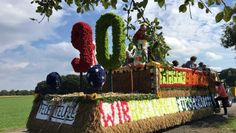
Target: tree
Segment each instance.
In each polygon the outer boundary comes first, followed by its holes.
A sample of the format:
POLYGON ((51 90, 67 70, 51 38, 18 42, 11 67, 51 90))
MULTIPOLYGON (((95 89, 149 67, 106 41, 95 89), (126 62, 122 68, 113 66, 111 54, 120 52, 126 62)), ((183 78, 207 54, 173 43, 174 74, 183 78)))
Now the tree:
POLYGON ((4 96, 9 94, 7 90, 1 90, 0 92, 0 96, 4 96))
POLYGON ((226 69, 221 71, 219 77, 221 78, 219 79, 224 79, 227 85, 232 86, 236 86, 236 80, 235 82, 236 76, 236 69, 234 68, 228 68, 230 69, 226 69))
POLYGON ((15 91, 14 90, 10 90, 9 93, 9 95, 16 95, 15 91))
MULTIPOLYGON (((81 92, 82 90, 82 88, 80 88, 80 81, 78 76, 76 75, 69 75, 65 76, 62 76, 62 84, 60 88, 61 88, 60 91, 60 93, 68 93, 77 92, 81 92)), ((85 82, 85 78, 83 75, 82 80, 84 84, 83 83, 83 87, 86 87, 85 83, 86 85, 87 83, 85 82)))
POLYGON ((235 23, 231 23, 227 25, 226 24, 224 32, 221 38, 221 45, 226 48, 234 48, 235 51, 236 49, 236 23, 234 24, 235 23))
MULTIPOLYGON (((202 0, 184 0, 182 4, 179 7, 179 12, 185 13, 189 8, 190 13, 191 11, 191 6, 194 6, 195 1, 200 9, 205 9, 207 13, 211 12, 209 8, 209 7, 216 6, 223 6, 222 10, 218 13, 215 17, 216 22, 220 22, 222 19, 227 22, 233 19, 234 22, 236 22, 236 15, 235 17, 236 11, 236 4, 231 6, 226 4, 223 0, 208 0, 205 2, 202 0)), ((77 7, 77 12, 79 13, 83 13, 95 9, 95 6, 97 6, 100 4, 106 9, 110 7, 111 7, 116 10, 116 6, 118 1, 116 0, 63 0, 70 6, 74 3, 77 7)), ((53 13, 54 8, 57 11, 62 9, 62 0, 32 0, 30 4, 36 4, 37 6, 36 12, 39 13, 45 17, 50 17, 53 13)), ((141 19, 146 19, 143 15, 143 14, 148 3, 148 0, 142 0, 139 2, 134 1, 136 0, 122 0, 124 6, 123 10, 128 12, 126 13, 129 14, 130 12, 137 11, 137 17, 138 19, 143 18, 141 19)), ((165 0, 154 0, 160 8, 163 8, 165 4, 165 0)), ((127 19, 127 20, 131 19, 131 17, 127 19)))

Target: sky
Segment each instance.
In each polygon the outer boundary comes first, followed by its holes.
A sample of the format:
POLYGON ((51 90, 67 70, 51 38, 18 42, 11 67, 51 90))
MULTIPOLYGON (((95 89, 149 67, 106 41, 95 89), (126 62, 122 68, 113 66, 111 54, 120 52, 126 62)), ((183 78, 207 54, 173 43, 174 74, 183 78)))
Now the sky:
MULTIPOLYGON (((45 80, 48 73, 53 72, 57 72, 61 75, 74 74, 78 74, 74 72, 70 62, 74 57, 79 56, 79 51, 73 48, 71 41, 71 32, 73 24, 80 21, 88 23, 93 28, 93 41, 96 22, 102 14, 109 12, 114 12, 124 18, 126 18, 125 12, 122 11, 122 4, 118 3, 117 7, 119 10, 105 10, 100 6, 96 7, 95 10, 82 14, 76 13, 76 8, 63 4, 63 10, 56 12, 50 17, 48 22, 46 18, 43 22, 39 23, 32 21, 28 18, 42 18, 39 14, 35 13, 36 5, 31 5, 29 0, 1 0, 0 9, 0 47, 0 90, 22 89, 26 89, 30 90, 34 89, 38 82, 45 80)), ((178 7, 181 3, 175 0, 169 0, 166 5, 166 9, 161 9, 152 1, 149 2, 145 11, 145 17, 147 17, 151 20, 155 17, 159 18, 162 29, 166 42, 172 49, 169 53, 171 54, 167 59, 168 61, 177 60, 182 64, 186 62, 193 55, 198 57, 197 62, 204 62, 209 67, 219 71, 228 68, 236 68, 236 59, 233 59, 236 55, 233 50, 223 48, 220 44, 220 40, 225 22, 215 23, 214 17, 219 11, 219 7, 211 7, 212 14, 206 14, 204 10, 200 10, 196 6, 191 8, 192 14, 192 20, 190 17, 189 13, 182 14, 178 12, 178 7)), ((135 18, 135 13, 131 15, 135 18)), ((231 5, 230 1, 226 3, 231 5)), ((138 26, 137 22, 133 23, 138 26)))

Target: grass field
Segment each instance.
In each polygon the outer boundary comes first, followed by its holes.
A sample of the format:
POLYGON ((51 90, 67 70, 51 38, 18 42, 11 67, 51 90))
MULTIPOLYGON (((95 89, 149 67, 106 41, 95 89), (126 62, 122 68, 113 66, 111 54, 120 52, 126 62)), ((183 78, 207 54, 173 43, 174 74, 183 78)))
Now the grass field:
POLYGON ((223 132, 221 133, 228 131, 236 132, 236 117, 229 117, 229 119, 225 120, 227 121, 221 122, 216 124, 215 127, 217 128, 221 131, 223 132))
MULTIPOLYGON (((25 128, 26 123, 31 109, 34 96, 19 96, 1 97, 0 95, 0 132, 6 131, 9 130, 21 129, 25 128)), ((216 124, 213 126, 219 130, 220 133, 222 130, 222 133, 228 131, 236 132, 236 117, 231 117, 227 120, 216 124)))
POLYGON ((8 97, 0 97, 0 132, 8 130, 12 130, 16 129, 25 128, 26 123, 28 118, 29 113, 31 109, 34 96, 12 96, 8 97))

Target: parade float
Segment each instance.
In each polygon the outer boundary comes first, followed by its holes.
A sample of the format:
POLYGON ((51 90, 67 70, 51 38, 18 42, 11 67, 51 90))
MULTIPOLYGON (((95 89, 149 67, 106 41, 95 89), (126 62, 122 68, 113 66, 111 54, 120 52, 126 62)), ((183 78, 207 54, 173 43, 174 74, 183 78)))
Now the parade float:
POLYGON ((95 46, 92 40, 92 31, 90 26, 83 22, 76 23, 73 27, 72 32, 72 44, 76 49, 80 51, 80 58, 77 57, 72 60, 73 71, 81 73, 86 72, 86 76, 90 87, 88 92, 78 92, 67 94, 57 94, 57 89, 49 94, 43 94, 39 92, 35 98, 33 105, 27 124, 27 128, 29 132, 46 133, 64 133, 68 132, 73 133, 116 133, 120 132, 125 133, 141 133, 152 132, 183 124, 190 121, 199 119, 213 114, 213 102, 212 95, 214 91, 211 81, 215 76, 208 72, 200 71, 178 67, 169 67, 154 61, 145 62, 148 55, 147 48, 147 40, 139 33, 133 36, 137 47, 132 61, 125 66, 126 52, 124 26, 123 20, 119 16, 109 13, 101 16, 96 25, 96 48, 97 52, 96 56, 99 64, 96 65, 94 50, 95 46), (109 54, 107 29, 110 25, 112 28, 113 41, 112 54, 109 54))

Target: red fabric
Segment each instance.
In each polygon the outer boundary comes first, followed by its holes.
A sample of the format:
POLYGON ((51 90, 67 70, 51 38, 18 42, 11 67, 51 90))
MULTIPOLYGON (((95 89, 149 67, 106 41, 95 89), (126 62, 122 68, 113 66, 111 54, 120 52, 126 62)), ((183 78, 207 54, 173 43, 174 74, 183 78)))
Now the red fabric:
POLYGON ((145 36, 146 37, 145 31, 146 33, 146 29, 145 29, 141 26, 140 28, 135 34, 133 38, 133 40, 146 40, 145 36))
POLYGON ((71 40, 73 47, 80 51, 80 58, 74 58, 71 63, 73 67, 75 72, 85 72, 93 65, 94 65, 95 56, 94 53, 95 45, 93 44, 92 35, 92 30, 90 26, 86 23, 82 22, 77 22, 79 23, 74 24, 71 34, 71 40))
POLYGON ((223 84, 219 85, 221 86, 216 86, 216 92, 220 95, 218 96, 224 97, 228 97, 228 94, 227 94, 223 84))

